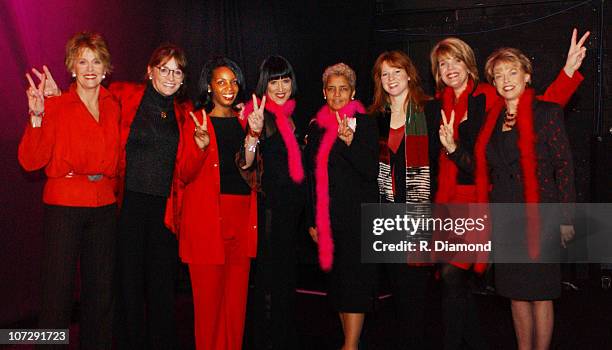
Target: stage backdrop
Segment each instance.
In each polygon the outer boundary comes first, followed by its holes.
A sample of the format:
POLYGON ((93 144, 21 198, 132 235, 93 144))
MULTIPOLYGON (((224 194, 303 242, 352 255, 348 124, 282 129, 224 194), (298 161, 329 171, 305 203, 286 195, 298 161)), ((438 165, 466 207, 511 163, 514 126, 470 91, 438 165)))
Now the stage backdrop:
MULTIPOLYGON (((26 122, 27 111, 25 71, 47 64, 62 87, 67 87, 70 78, 63 64, 65 43, 76 31, 89 30, 101 32, 108 40, 115 69, 107 80, 142 80, 150 53, 162 41, 172 41, 184 47, 189 59, 187 84, 193 96, 202 62, 215 55, 226 55, 238 62, 246 75, 248 96, 256 83, 258 66, 269 54, 281 54, 291 61, 297 73, 298 95, 297 122, 301 129, 322 104, 321 73, 326 66, 342 61, 352 66, 358 74, 357 97, 367 104, 371 95, 371 65, 380 51, 397 48, 406 50, 413 58, 431 93, 428 53, 434 43, 444 35, 457 33, 474 47, 481 65, 490 51, 497 46, 510 45, 522 48, 535 60, 535 87, 544 87, 562 67, 572 27, 594 31, 584 71, 587 78, 570 107, 567 120, 577 162, 580 196, 583 200, 591 200, 591 187, 595 187, 590 170, 594 165, 588 141, 592 133, 597 72, 594 57, 601 38, 597 26, 598 10, 595 2, 565 1, 529 1, 530 5, 516 5, 522 1, 464 1, 459 8, 456 1, 439 1, 434 8, 431 1, 349 0, 288 1, 284 0, 163 1, 24 0, 0 0, 0 52, 3 58, 0 103, 0 158, 2 165, 0 176, 0 260, 0 327, 35 317, 39 301, 39 267, 42 249, 41 230, 42 209, 41 193, 44 177, 41 172, 26 173, 21 170, 16 159, 17 146, 26 122), (506 26, 506 30, 482 31, 506 26), (571 12, 562 10, 580 4, 571 12), (536 22, 515 26, 539 18, 536 22)), ((313 247, 305 233, 302 247, 311 253, 313 247)), ((609 176, 600 166, 593 173, 609 176)), ((608 74, 603 86, 609 91, 610 79, 608 74)), ((610 15, 604 22, 610 34, 610 15)), ((597 159, 610 160, 601 152, 597 159)))

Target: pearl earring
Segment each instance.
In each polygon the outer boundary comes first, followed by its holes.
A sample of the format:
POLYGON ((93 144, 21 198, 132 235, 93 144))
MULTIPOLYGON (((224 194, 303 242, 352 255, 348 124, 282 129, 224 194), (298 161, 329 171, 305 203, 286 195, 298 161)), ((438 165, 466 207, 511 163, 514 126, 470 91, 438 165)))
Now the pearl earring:
POLYGON ((153 77, 151 76, 153 75, 149 75, 149 80, 152 80, 153 77))
POLYGON ((107 77, 106 76, 104 73, 102 76, 102 80, 103 80, 107 77))
POLYGON ((324 94, 324 100, 328 99, 327 98, 324 94))
POLYGON ((76 77, 76 73, 74 72, 72 72, 72 77, 75 78, 76 77))

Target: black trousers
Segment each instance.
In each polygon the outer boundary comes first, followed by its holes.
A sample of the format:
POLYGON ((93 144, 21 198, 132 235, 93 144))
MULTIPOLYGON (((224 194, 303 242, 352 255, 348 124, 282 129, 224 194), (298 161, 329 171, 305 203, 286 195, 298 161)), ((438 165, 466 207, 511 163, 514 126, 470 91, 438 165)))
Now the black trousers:
POLYGON ((297 274, 296 239, 299 216, 303 207, 299 205, 287 205, 274 208, 266 208, 260 201, 259 216, 258 249, 253 278, 254 288, 249 298, 252 305, 251 314, 247 315, 247 322, 251 324, 247 329, 247 343, 251 342, 254 349, 299 349, 296 322, 296 294, 297 274))
POLYGON ((470 349, 479 350, 488 348, 484 338, 480 331, 480 325, 477 308, 474 300, 471 287, 469 282, 472 272, 448 264, 442 266, 441 271, 442 287, 442 305, 444 329, 444 350, 450 350, 461 349, 464 341, 470 349))
POLYGON ((94 208, 45 205, 44 224, 44 253, 42 271, 42 302, 38 328, 69 328, 73 303, 74 282, 78 264, 80 264, 81 290, 80 299, 80 349, 112 349, 113 291, 114 250, 116 231, 116 204, 94 208))
POLYGON ((118 313, 116 321, 118 348, 131 350, 146 349, 178 349, 175 309, 175 283, 178 266, 178 245, 175 235, 166 228, 163 221, 167 198, 134 192, 126 191, 119 222, 117 271, 118 281, 118 313))
POLYGON ((429 347, 428 343, 425 336, 425 328, 426 316, 425 311, 430 283, 432 267, 418 267, 397 263, 395 264, 382 264, 387 271, 390 281, 396 313, 397 327, 397 349, 425 349, 429 347))

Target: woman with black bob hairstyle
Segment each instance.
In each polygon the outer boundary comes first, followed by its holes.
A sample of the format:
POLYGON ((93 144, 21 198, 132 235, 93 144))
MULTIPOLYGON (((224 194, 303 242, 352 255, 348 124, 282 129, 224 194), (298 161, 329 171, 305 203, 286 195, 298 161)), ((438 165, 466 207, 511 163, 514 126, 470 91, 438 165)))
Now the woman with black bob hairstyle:
POLYGON ((297 348, 297 337, 295 323, 296 251, 296 238, 305 198, 304 173, 301 151, 295 136, 295 120, 293 114, 297 89, 295 73, 289 62, 281 56, 270 56, 264 60, 260 67, 260 74, 253 100, 247 103, 243 115, 248 116, 250 127, 252 120, 262 124, 261 134, 250 130, 248 134, 258 137, 246 142, 240 161, 243 169, 256 168, 262 176, 260 180, 258 204, 258 220, 261 224, 258 233, 258 256, 254 279, 255 287, 253 299, 253 335, 256 349, 267 348, 270 344, 273 349, 297 348))
MULTIPOLYGON (((239 117, 236 106, 240 93, 244 87, 242 72, 235 62, 225 57, 214 57, 206 63, 200 75, 197 105, 206 108, 193 114, 183 132, 195 133, 199 140, 199 148, 191 147, 179 161, 180 180, 185 184, 179 241, 179 254, 183 262, 189 265, 194 304, 196 349, 240 349, 242 345, 249 275, 251 258, 255 258, 257 237, 257 200, 256 193, 243 178, 235 162, 235 157, 245 142, 251 142, 252 137, 246 134, 247 120, 239 117)), ((251 133, 261 133, 262 123, 249 125, 251 133)))

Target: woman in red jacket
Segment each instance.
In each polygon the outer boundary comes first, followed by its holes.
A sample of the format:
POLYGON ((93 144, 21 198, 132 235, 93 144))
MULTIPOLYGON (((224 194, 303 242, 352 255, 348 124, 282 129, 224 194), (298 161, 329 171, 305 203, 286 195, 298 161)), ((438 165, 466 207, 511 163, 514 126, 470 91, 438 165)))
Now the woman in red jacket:
MULTIPOLYGON (((486 113, 496 101, 500 99, 491 85, 479 81, 474 52, 468 44, 457 38, 450 37, 438 42, 431 51, 431 69, 437 85, 437 99, 426 107, 426 113, 432 125, 439 125, 439 138, 432 137, 433 157, 430 161, 432 180, 432 193, 436 202, 445 203, 464 203, 477 202, 474 182, 473 163, 474 146, 478 135, 485 120, 486 113)), ((470 268, 481 274, 487 266, 479 257, 481 262, 473 265, 467 262, 479 258, 467 255, 456 255, 452 262, 441 267, 441 274, 443 285, 443 310, 445 330, 444 349, 456 349, 461 346, 462 338, 471 348, 480 349, 486 346, 477 326, 478 322, 477 311, 469 288, 470 268)), ((588 32, 577 42, 577 30, 574 30, 565 66, 551 86, 539 99, 565 105, 583 79, 578 70, 585 56, 586 49, 582 46, 589 34, 588 32)), ((458 213, 459 207, 453 207, 453 215, 460 217, 468 217, 470 213, 458 213)), ((474 239, 472 235, 457 239, 474 239)), ((481 242, 482 237, 474 240, 481 242)))
POLYGON ((104 39, 97 33, 79 32, 67 42, 65 66, 75 79, 69 90, 61 96, 45 100, 45 82, 50 73, 38 74, 41 82, 37 88, 29 75, 30 87, 27 91, 30 118, 18 150, 18 158, 24 169, 31 171, 44 168, 47 176, 43 197, 45 206, 44 225, 45 251, 43 261, 42 305, 38 328, 66 329, 70 324, 74 276, 79 263, 81 274, 81 322, 80 341, 82 349, 110 349, 112 345, 112 282, 116 225, 116 200, 114 189, 119 150, 119 106, 112 96, 100 83, 111 70, 110 55, 104 39))
POLYGON ((198 139, 197 147, 192 144, 186 145, 178 164, 180 180, 185 184, 180 232, 179 251, 182 260, 189 265, 194 302, 196 349, 209 350, 214 349, 225 350, 240 349, 242 345, 250 264, 251 258, 255 257, 257 240, 256 193, 243 178, 234 159, 243 146, 247 153, 256 150, 258 136, 263 127, 263 118, 249 118, 250 132, 245 132, 247 119, 238 117, 236 105, 240 94, 244 89, 244 78, 238 65, 225 57, 217 57, 206 63, 200 76, 198 107, 203 107, 202 111, 187 122, 183 134, 194 133, 198 139))
POLYGON ((184 51, 178 46, 171 44, 163 44, 153 52, 147 66, 146 83, 140 84, 122 82, 111 84, 110 90, 120 103, 122 111, 119 171, 120 176, 119 191, 124 193, 119 223, 118 251, 119 311, 118 348, 133 349, 165 349, 179 347, 176 333, 174 284, 178 267, 178 246, 176 238, 164 223, 164 218, 173 218, 177 208, 174 204, 178 200, 180 189, 175 170, 176 161, 186 144, 195 145, 192 133, 182 134, 182 128, 191 105, 183 99, 186 58, 184 51))

